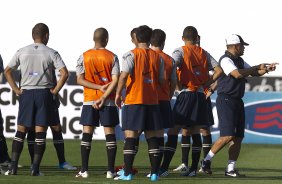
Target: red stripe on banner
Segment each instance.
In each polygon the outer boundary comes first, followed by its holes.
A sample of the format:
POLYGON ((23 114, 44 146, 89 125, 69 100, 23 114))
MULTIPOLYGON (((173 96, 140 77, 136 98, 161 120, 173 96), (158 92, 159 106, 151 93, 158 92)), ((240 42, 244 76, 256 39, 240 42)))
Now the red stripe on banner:
POLYGON ((268 128, 274 126, 276 126, 280 129, 282 129, 282 122, 281 124, 278 120, 274 120, 269 122, 264 123, 254 122, 254 123, 253 127, 259 129, 263 129, 268 128))
POLYGON ((270 120, 276 118, 278 118, 282 120, 282 115, 278 112, 276 112, 271 114, 265 115, 256 115, 255 118, 256 121, 263 121, 270 120))
POLYGON ((267 113, 272 112, 277 110, 281 110, 282 112, 282 105, 280 104, 276 104, 278 105, 275 105, 271 107, 258 107, 256 110, 257 113, 267 113))

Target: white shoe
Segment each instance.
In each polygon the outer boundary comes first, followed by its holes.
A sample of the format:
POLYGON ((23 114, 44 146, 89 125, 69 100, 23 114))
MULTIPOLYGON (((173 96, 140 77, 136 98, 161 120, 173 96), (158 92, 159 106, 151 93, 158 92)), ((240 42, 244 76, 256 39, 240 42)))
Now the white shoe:
POLYGON ((175 172, 186 172, 190 169, 183 163, 181 164, 176 168, 172 170, 175 172))
POLYGON ((107 171, 106 176, 106 178, 111 179, 115 178, 116 177, 116 173, 112 173, 111 171, 107 171))
POLYGON ((60 163, 58 167, 61 169, 72 170, 77 170, 77 167, 75 167, 71 165, 67 162, 65 162, 61 164, 60 163))
POLYGON ((88 178, 89 176, 87 171, 83 172, 82 174, 81 170, 78 174, 77 173, 75 177, 77 178, 80 177, 84 178, 88 178))

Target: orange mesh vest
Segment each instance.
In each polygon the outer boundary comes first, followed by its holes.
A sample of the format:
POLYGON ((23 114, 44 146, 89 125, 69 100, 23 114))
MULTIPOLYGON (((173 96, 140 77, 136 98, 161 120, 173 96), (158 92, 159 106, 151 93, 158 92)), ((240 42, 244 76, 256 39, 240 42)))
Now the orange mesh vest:
POLYGON ((195 91, 209 80, 208 65, 207 57, 205 51, 200 47, 192 45, 188 45, 190 46, 184 46, 182 47, 184 56, 182 65, 180 67, 178 73, 177 71, 178 77, 178 78, 183 87, 185 87, 192 91, 195 91))
POLYGON ((158 97, 157 92, 159 76, 160 58, 159 54, 150 49, 136 48, 132 51, 134 55, 134 67, 132 72, 133 73, 129 75, 126 86, 126 95, 125 104, 144 104, 149 105, 154 104, 158 104, 158 97))
POLYGON ((168 55, 161 51, 155 51, 160 54, 160 55, 163 59, 164 63, 164 77, 165 81, 163 86, 159 86, 158 93, 158 99, 164 101, 169 101, 170 99, 170 81, 172 73, 173 65, 172 58, 168 55))
MULTIPOLYGON (((114 54, 108 50, 106 49, 97 49, 99 50, 90 49, 83 54, 84 59, 85 75, 85 80, 98 85, 104 85, 112 81, 111 77, 111 73, 114 60, 114 54)), ((88 87, 84 87, 84 102, 98 100, 103 94, 103 92, 99 90, 87 88, 88 87)), ((114 95, 110 95, 110 99, 114 99, 114 95)))

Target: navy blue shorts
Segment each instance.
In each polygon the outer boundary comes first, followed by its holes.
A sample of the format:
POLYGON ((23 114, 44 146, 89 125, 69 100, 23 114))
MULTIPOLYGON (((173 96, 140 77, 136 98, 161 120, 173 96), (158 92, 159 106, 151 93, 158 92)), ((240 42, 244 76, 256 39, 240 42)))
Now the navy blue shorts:
POLYGON ((245 121, 245 117, 244 104, 242 100, 240 99, 235 99, 225 95, 218 95, 217 100, 216 98, 217 115, 218 113, 219 124, 220 136, 229 136, 244 137, 245 121))
POLYGON ((123 107, 122 122, 122 130, 145 131, 148 130, 159 130, 163 129, 163 126, 161 122, 160 108, 159 105, 147 105, 137 104, 135 105, 126 105, 123 107))
POLYGON ((82 110, 80 122, 81 125, 88 126, 92 126, 99 127, 100 125, 106 127, 114 127, 119 124, 119 120, 118 111, 117 107, 113 106, 104 106, 100 109, 98 110, 92 107, 92 105, 83 105, 82 110))
MULTIPOLYGON (((0 135, 3 135, 4 128, 3 125, 3 120, 1 110, 0 111, 0 135)), ((2 149, 2 148, 1 147, 1 149, 2 149)))
POLYGON ((206 99, 207 103, 207 114, 208 118, 207 127, 209 127, 213 125, 214 125, 214 119, 212 109, 212 105, 210 97, 206 99))
POLYGON ((189 92, 181 92, 177 97, 173 110, 173 115, 175 122, 176 125, 180 125, 185 127, 189 127, 198 125, 200 126, 204 126, 208 124, 209 119, 207 115, 207 103, 206 98, 204 94, 199 92, 193 92, 187 91, 189 92))
POLYGON ((26 127, 41 126, 52 126, 57 124, 60 123, 59 114, 58 109, 57 102, 54 96, 50 91, 50 89, 32 89, 28 90, 23 90, 23 92, 19 97, 19 105, 18 120, 18 124, 26 127))
POLYGON ((161 118, 163 125, 163 127, 164 129, 169 128, 173 128, 174 126, 173 116, 171 106, 170 101, 159 101, 160 112, 161 114, 161 118))

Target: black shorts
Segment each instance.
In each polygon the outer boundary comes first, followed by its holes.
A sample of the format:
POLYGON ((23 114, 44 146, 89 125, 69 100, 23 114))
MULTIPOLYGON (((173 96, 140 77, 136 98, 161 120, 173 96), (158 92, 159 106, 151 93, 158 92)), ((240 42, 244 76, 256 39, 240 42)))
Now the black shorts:
POLYGON ((230 97, 226 95, 218 95, 217 100, 216 98, 217 115, 218 113, 219 124, 220 136, 229 136, 244 137, 245 121, 245 117, 244 104, 242 100, 240 99, 235 99, 230 97))
POLYGON ((169 128, 173 128, 174 126, 173 116, 171 106, 170 101, 159 101, 160 110, 162 123, 163 123, 163 127, 164 129, 169 128))
POLYGON ((92 107, 92 105, 83 105, 82 110, 80 122, 81 125, 88 126, 92 126, 99 127, 100 125, 106 127, 114 127, 119 124, 119 120, 118 111, 117 107, 113 106, 104 106, 100 109, 98 110, 92 107))
POLYGON ((31 89, 29 90, 23 90, 23 92, 19 97, 19 104, 18 121, 17 121, 19 125, 22 125, 26 127, 41 126, 52 126, 57 124, 60 123, 58 108, 57 103, 54 96, 50 91, 50 89, 31 89))
MULTIPOLYGON (((4 128, 3 125, 3 120, 1 110, 0 111, 0 135, 3 135, 4 128)), ((1 147, 1 149, 2 149, 2 148, 1 147)))
POLYGON ((123 107, 122 116, 122 130, 142 131, 151 130, 159 130, 163 129, 163 126, 161 122, 160 112, 160 108, 159 105, 145 105, 137 104, 135 105, 126 105, 123 107))
POLYGON ((207 114, 208 118, 207 127, 209 127, 213 125, 214 125, 214 119, 212 109, 212 105, 210 97, 206 99, 207 103, 207 114))
POLYGON ((206 126, 208 123, 209 119, 207 115, 207 103, 206 98, 204 94, 199 92, 192 92, 188 91, 186 92, 181 92, 177 97, 173 110, 173 115, 175 122, 176 125, 180 125, 185 127, 198 126, 206 126))

